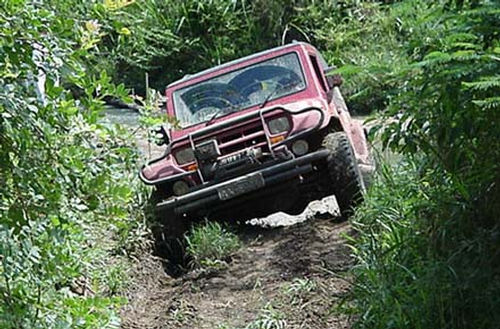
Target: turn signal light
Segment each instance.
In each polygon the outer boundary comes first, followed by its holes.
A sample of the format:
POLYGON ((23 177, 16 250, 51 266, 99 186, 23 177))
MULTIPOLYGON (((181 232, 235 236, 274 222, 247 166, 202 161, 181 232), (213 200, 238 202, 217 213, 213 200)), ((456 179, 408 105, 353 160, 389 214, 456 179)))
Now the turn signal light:
POLYGON ((189 165, 187 168, 188 171, 194 171, 198 169, 198 167, 196 163, 189 165))
POLYGON ((271 137, 270 140, 271 144, 275 144, 280 142, 284 140, 286 138, 283 135, 279 136, 271 137))

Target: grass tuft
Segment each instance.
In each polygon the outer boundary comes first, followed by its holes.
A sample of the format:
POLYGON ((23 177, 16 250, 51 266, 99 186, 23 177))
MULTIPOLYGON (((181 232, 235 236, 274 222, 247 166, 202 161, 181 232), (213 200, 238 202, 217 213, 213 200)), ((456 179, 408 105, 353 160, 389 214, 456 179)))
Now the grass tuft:
POLYGON ((272 303, 268 303, 260 312, 258 318, 246 326, 245 329, 283 329, 287 327, 287 323, 285 314, 279 310, 273 307, 272 303))
POLYGON ((187 247, 186 250, 188 255, 192 258, 192 262, 195 267, 203 267, 218 268, 224 265, 227 261, 231 254, 235 252, 240 246, 240 242, 237 236, 217 222, 206 222, 202 224, 194 226, 186 236, 187 247))

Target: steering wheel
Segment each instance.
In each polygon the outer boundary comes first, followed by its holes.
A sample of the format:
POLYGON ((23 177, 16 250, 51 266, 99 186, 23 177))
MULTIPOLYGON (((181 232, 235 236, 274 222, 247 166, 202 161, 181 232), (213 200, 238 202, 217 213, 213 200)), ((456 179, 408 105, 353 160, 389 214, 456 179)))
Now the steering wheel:
POLYGON ((285 86, 280 81, 272 80, 264 80, 262 81, 256 81, 248 85, 241 90, 240 93, 246 97, 248 97, 254 93, 260 91, 265 90, 262 88, 263 83, 271 85, 269 89, 271 90, 275 90, 279 88, 283 88, 285 86))
POLYGON ((232 109, 236 104, 232 104, 229 100, 222 97, 215 96, 211 96, 195 100, 191 105, 194 109, 198 106, 197 104, 201 102, 205 102, 209 104, 202 104, 198 110, 194 114, 195 117, 200 120, 213 115, 218 111, 225 108, 232 109), (217 105, 223 104, 221 107, 217 105), (215 101, 209 101, 213 99, 215 101))

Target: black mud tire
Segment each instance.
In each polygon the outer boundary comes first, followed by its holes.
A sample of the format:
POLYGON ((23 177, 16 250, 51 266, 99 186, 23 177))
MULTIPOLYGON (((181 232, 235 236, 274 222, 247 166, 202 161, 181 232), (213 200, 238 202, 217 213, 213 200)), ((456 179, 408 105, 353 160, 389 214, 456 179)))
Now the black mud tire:
POLYGON ((156 209, 156 204, 165 199, 165 195, 162 190, 155 189, 152 193, 150 200, 151 209, 150 212, 150 226, 154 241, 154 254, 164 260, 164 268, 167 273, 172 276, 176 276, 180 275, 184 272, 188 262, 185 253, 185 235, 189 229, 190 225, 189 220, 175 214, 173 209, 156 209))
POLYGON ((331 185, 330 190, 335 194, 340 211, 342 219, 347 219, 353 214, 354 208, 363 201, 363 194, 365 190, 365 185, 360 171, 350 142, 344 132, 335 132, 327 135, 323 141, 323 146, 331 152, 327 159, 327 168, 331 185))

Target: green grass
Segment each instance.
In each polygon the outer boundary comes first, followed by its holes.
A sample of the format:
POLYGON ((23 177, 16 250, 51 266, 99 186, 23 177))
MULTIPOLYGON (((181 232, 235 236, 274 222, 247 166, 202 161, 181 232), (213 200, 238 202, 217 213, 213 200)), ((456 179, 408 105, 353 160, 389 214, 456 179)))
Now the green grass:
POLYGON ((199 267, 218 267, 223 266, 233 252, 234 253, 240 246, 240 242, 237 236, 222 225, 217 222, 208 221, 204 223, 194 226, 186 236, 187 247, 186 250, 187 254, 192 258, 193 265, 199 267))
POLYGON ((411 328, 425 327, 418 324, 426 323, 432 325, 430 311, 432 289, 427 288, 426 272, 431 265, 426 257, 425 247, 426 239, 418 229, 418 210, 430 206, 420 187, 415 165, 407 164, 394 165, 394 167, 381 163, 376 177, 366 196, 364 204, 359 208, 352 222, 353 226, 359 234, 352 248, 358 261, 353 271, 356 281, 353 291, 355 310, 361 317, 357 324, 359 328, 411 328))
POLYGON ((343 311, 356 313, 359 319, 354 328, 490 328, 492 323, 498 323, 498 314, 494 311, 500 304, 498 297, 500 286, 497 280, 492 279, 498 271, 498 265, 491 257, 499 247, 490 236, 498 234, 498 225, 483 229, 479 224, 480 215, 474 219, 473 212, 465 202, 456 199, 459 189, 445 172, 423 170, 425 163, 423 156, 412 159, 405 158, 397 164, 380 163, 378 172, 364 202, 352 220, 352 224, 357 233, 351 246, 354 254, 358 261, 352 272, 355 278, 351 305, 343 311))
POLYGON ((285 329, 287 326, 286 315, 281 311, 275 308, 272 303, 268 303, 261 309, 257 318, 246 326, 245 329, 285 329))

